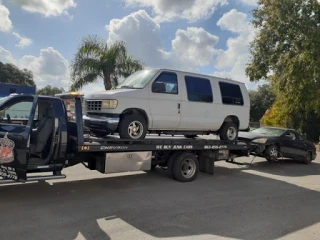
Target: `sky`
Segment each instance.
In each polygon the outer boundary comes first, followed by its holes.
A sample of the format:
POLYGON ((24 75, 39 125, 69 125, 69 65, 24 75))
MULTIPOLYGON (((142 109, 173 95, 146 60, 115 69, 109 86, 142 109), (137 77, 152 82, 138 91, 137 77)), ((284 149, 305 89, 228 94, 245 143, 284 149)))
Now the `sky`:
MULTIPOLYGON (((250 83, 245 74, 245 68, 250 58, 249 45, 257 31, 250 25, 251 12, 256 6, 258 0, 90 0, 0 0, 0 61, 7 63, 14 63, 20 68, 27 68, 33 72, 38 89, 49 84, 53 86, 62 87, 67 90, 70 83, 70 65, 82 38, 91 35, 97 35, 106 40, 109 45, 118 40, 124 41, 130 55, 140 60, 146 67, 169 68, 229 78, 246 83, 248 89, 256 88, 257 83, 250 83)), ((82 88, 82 92, 87 93, 103 90, 104 86, 101 80, 82 88)))

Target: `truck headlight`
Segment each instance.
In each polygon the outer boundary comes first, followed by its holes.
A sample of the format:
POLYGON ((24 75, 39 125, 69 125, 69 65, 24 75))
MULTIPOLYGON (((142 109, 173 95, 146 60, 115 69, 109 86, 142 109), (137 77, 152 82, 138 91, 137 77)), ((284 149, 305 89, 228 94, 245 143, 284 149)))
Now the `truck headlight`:
POLYGON ((102 103, 101 108, 104 109, 115 109, 117 107, 118 103, 118 101, 116 100, 103 100, 102 103))
POLYGON ((266 143, 268 139, 266 138, 257 138, 259 139, 255 139, 251 142, 255 143, 259 143, 264 144, 266 143))

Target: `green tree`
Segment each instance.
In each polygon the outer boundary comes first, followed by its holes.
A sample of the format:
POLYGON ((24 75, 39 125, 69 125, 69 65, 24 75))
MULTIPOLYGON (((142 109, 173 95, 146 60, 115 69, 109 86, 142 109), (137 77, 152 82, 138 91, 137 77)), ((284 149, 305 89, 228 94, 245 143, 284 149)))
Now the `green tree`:
POLYGON ((32 72, 26 69, 20 69, 16 66, 13 64, 8 63, 4 64, 5 63, 0 62, 0 83, 22 84, 25 85, 34 86, 35 84, 34 79, 33 81, 33 76, 32 72))
POLYGON ((276 96, 270 84, 264 84, 260 86, 258 86, 257 90, 253 90, 249 91, 250 100, 251 102, 250 117, 250 121, 253 122, 259 122, 262 117, 265 113, 271 107, 275 100, 276 96))
POLYGON ((253 26, 259 30, 255 39, 251 44, 251 51, 252 57, 246 71, 251 81, 258 81, 264 79, 270 81, 276 91, 277 98, 281 99, 281 114, 288 117, 287 125, 299 129, 305 129, 310 128, 308 119, 311 114, 320 115, 320 103, 319 99, 320 93, 320 25, 320 4, 315 0, 259 0, 257 8, 253 10, 253 26))
POLYGON ((117 85, 119 77, 127 77, 134 72, 142 69, 142 65, 140 61, 133 59, 130 55, 129 57, 124 42, 116 42, 110 46, 103 40, 95 36, 89 36, 83 39, 72 63, 72 79, 71 90, 80 90, 83 86, 96 81, 100 78, 102 78, 104 83, 105 89, 108 90, 117 85))
POLYGON ((56 94, 62 93, 66 91, 62 88, 54 87, 50 85, 47 85, 47 86, 43 88, 38 90, 37 93, 39 95, 54 96, 56 94))

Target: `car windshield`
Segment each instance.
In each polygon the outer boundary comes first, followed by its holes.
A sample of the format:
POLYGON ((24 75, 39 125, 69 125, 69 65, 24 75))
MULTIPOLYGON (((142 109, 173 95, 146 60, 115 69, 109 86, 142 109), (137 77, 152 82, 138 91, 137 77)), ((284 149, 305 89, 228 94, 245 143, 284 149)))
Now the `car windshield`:
POLYGON ((120 84, 115 88, 117 89, 129 88, 132 89, 141 89, 145 87, 148 82, 152 79, 158 70, 154 69, 152 70, 141 70, 136 72, 132 74, 128 77, 120 84))
POLYGON ((278 136, 282 135, 285 131, 284 129, 275 128, 271 128, 261 127, 263 128, 258 128, 251 131, 253 133, 261 134, 271 136, 278 136))

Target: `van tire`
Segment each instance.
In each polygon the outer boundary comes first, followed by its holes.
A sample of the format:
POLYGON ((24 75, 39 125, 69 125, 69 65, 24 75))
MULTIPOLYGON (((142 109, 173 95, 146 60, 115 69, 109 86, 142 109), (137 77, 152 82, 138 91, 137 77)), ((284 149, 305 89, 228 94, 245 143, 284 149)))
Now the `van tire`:
POLYGON ((220 140, 229 142, 233 142, 237 140, 238 136, 238 129, 237 125, 233 122, 224 122, 219 132, 219 134, 220 140), (229 130, 232 131, 234 131, 233 137, 234 138, 230 139, 229 135, 229 130))
POLYGON ((129 115, 125 115, 121 118, 120 123, 118 127, 118 132, 120 136, 121 139, 133 139, 135 140, 144 139, 146 135, 148 130, 147 128, 147 124, 146 120, 142 115, 136 114, 127 114, 129 115), (133 128, 131 134, 129 132, 129 127, 133 128), (143 131, 141 132, 134 132, 136 131, 143 131))

